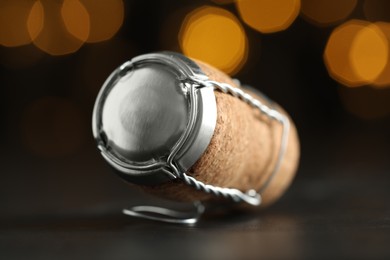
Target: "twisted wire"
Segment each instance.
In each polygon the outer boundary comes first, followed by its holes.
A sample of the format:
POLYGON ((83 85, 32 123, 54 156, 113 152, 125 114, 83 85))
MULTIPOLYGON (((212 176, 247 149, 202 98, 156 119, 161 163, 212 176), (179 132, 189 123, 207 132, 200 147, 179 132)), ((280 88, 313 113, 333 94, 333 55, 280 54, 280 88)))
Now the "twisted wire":
POLYGON ((231 95, 240 99, 251 106, 257 109, 268 117, 281 123, 283 127, 281 142, 279 153, 275 166, 273 170, 263 186, 257 191, 252 189, 244 192, 234 188, 224 188, 204 183, 184 173, 178 171, 176 167, 174 167, 174 171, 176 171, 177 176, 183 180, 186 184, 206 193, 212 194, 218 197, 223 197, 227 199, 230 199, 235 202, 244 202, 256 206, 261 204, 261 197, 260 192, 266 188, 279 170, 283 158, 286 150, 289 130, 289 121, 287 117, 278 112, 278 111, 267 106, 258 100, 254 98, 249 94, 238 88, 234 87, 229 84, 215 81, 207 80, 199 82, 198 87, 212 87, 215 89, 231 95))
POLYGON ((214 88, 219 90, 225 93, 231 94, 233 96, 239 98, 246 103, 255 108, 256 108, 269 117, 282 123, 285 121, 285 116, 284 116, 276 110, 271 108, 264 104, 260 101, 252 97, 250 94, 246 93, 241 89, 231 86, 230 84, 213 81, 210 80, 206 82, 214 87, 214 88))
POLYGON ((214 195, 218 197, 223 197, 227 199, 230 199, 237 203, 243 201, 251 205, 257 206, 261 204, 261 196, 254 190, 250 190, 245 193, 237 189, 233 188, 224 188, 203 183, 190 176, 185 173, 181 173, 179 176, 186 184, 192 186, 198 190, 214 195))

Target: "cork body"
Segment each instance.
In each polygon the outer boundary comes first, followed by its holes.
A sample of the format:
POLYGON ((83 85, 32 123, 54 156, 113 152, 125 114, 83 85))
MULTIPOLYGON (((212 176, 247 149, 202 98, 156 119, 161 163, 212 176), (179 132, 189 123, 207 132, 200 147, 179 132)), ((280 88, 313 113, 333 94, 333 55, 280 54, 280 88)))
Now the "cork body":
MULTIPOLYGON (((282 130, 282 124, 272 120, 241 100, 226 93, 215 91, 217 106, 217 122, 214 134, 207 149, 198 161, 189 170, 188 174, 207 184, 223 187, 235 188, 246 191, 250 189, 260 190, 271 175, 276 163, 280 146, 282 130)), ((290 118, 291 125, 286 152, 279 170, 268 185, 262 191, 262 207, 272 204, 282 195, 292 182, 297 168, 299 157, 299 142, 296 129, 290 118)), ((207 201, 216 199, 213 195, 207 194, 185 184, 178 180, 150 187, 141 187, 148 192, 161 197, 179 201, 207 201)), ((209 78, 216 81, 226 83, 239 88, 230 77, 222 72, 200 61, 195 62, 209 78)), ((268 101, 254 93, 249 93, 266 105, 268 101)), ((277 108, 281 113, 286 114, 281 108, 277 108)))

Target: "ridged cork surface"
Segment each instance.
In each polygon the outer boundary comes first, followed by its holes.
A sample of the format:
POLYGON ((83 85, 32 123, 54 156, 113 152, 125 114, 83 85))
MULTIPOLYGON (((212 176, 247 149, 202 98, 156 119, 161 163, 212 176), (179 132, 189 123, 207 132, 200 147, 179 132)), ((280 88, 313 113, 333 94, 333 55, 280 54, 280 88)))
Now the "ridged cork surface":
MULTIPOLYGON (((244 191, 251 189, 260 189, 268 179, 276 163, 280 145, 282 129, 281 124, 268 118, 252 107, 237 98, 215 90, 217 106, 217 123, 213 137, 206 151, 190 170, 188 174, 205 183, 223 187, 237 188, 244 191)), ((266 188, 262 193, 262 206, 266 206, 274 202, 283 194, 290 184, 295 174, 299 158, 299 142, 295 126, 290 119, 291 125, 287 149, 280 169, 266 188)), ((178 181, 152 187, 143 187, 146 191, 158 196, 179 201, 214 200, 214 196, 196 190, 178 181)), ((211 79, 238 87, 228 75, 200 61, 196 61, 206 75, 211 79)), ((268 103, 262 97, 249 93, 266 104, 268 103)))

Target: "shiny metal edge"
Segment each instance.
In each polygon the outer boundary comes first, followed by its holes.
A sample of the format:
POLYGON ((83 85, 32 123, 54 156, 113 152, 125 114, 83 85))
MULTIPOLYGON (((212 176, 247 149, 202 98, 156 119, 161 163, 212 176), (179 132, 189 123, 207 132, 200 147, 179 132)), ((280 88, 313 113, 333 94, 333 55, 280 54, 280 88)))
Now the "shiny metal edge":
POLYGON ((177 176, 174 174, 177 170, 170 169, 170 166, 178 166, 179 170, 185 172, 198 160, 208 147, 214 132, 216 123, 217 111, 214 91, 212 87, 196 88, 196 99, 191 101, 197 104, 189 104, 196 108, 196 115, 195 126, 187 131, 188 137, 183 142, 173 158, 173 162, 168 163, 157 162, 142 166, 134 165, 121 161, 113 156, 110 152, 105 149, 104 139, 101 132, 101 113, 105 99, 111 89, 119 79, 132 69, 140 64, 151 63, 157 63, 169 66, 178 71, 183 77, 179 79, 195 88, 199 81, 204 80, 208 78, 194 62, 181 54, 168 52, 141 55, 136 57, 118 67, 108 78, 103 85, 96 99, 93 111, 92 122, 93 135, 95 139, 103 157, 114 170, 118 174, 127 181, 139 184, 159 184, 176 178, 177 176))
POLYGON ((216 125, 217 117, 217 106, 213 87, 205 87, 197 90, 198 108, 197 123, 195 127, 194 132, 183 146, 180 152, 177 154, 176 159, 178 165, 183 172, 185 172, 189 169, 200 159, 201 155, 205 152, 213 137, 216 125))

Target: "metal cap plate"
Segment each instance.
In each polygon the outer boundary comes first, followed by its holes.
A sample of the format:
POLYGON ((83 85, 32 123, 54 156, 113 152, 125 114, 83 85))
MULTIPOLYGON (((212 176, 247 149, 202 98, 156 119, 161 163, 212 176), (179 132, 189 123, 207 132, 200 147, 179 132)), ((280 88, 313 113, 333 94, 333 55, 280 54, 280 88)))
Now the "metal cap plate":
POLYGON ((213 135, 216 122, 216 105, 213 87, 199 87, 198 82, 207 78, 193 61, 179 54, 173 53, 155 53, 139 56, 124 64, 112 73, 103 86, 96 100, 93 115, 93 133, 104 158, 116 171, 122 177, 131 182, 142 184, 155 184, 167 181, 176 177, 175 171, 186 172, 201 156, 206 149, 213 135))

